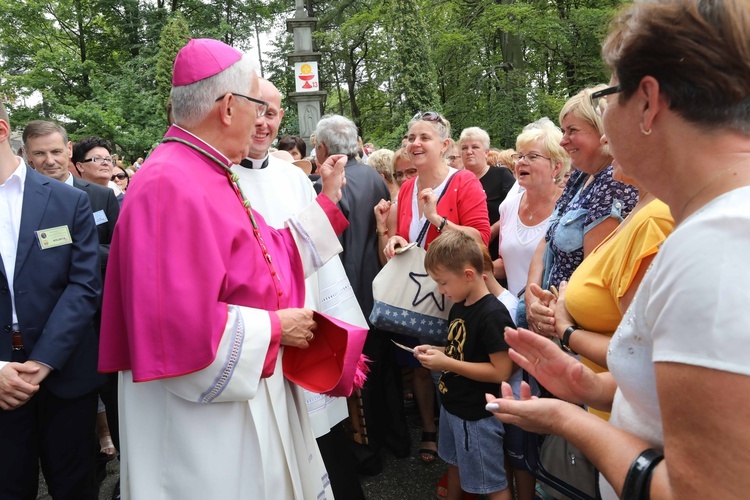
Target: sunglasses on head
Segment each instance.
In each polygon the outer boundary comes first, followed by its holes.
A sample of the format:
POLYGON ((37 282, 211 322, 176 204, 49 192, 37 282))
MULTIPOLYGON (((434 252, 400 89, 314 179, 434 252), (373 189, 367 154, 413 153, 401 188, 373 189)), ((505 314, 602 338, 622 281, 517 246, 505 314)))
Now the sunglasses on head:
POLYGON ((110 180, 113 181, 115 181, 115 179, 123 180, 129 177, 127 176, 128 175, 123 173, 113 174, 110 180))
POLYGON ((413 116, 412 120, 419 120, 431 122, 437 122, 441 124, 445 125, 445 123, 441 117, 439 113, 432 111, 428 111, 426 112, 419 112, 413 116))

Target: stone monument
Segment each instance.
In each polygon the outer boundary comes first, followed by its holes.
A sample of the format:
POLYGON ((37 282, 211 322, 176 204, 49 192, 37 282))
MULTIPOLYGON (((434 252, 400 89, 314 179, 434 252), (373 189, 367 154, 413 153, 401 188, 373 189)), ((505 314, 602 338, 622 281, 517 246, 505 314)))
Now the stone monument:
POLYGON ((317 18, 309 17, 303 0, 296 0, 296 8, 294 17, 286 20, 287 31, 293 33, 294 41, 294 52, 288 56, 288 63, 294 67, 295 75, 296 91, 287 96, 297 104, 300 136, 307 143, 308 151, 312 152, 310 136, 314 131, 320 118, 322 105, 326 98, 327 92, 321 90, 319 85, 318 64, 321 58, 321 54, 313 50, 312 34, 317 22, 317 18))

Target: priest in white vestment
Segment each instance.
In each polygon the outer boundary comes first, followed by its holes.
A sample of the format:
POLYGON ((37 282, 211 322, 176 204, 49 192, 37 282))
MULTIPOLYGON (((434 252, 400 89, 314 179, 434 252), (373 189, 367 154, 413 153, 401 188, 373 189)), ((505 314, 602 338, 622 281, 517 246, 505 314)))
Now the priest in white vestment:
MULTIPOLYGON (((232 172, 239 176, 239 185, 254 207, 271 227, 281 228, 289 218, 310 204, 317 196, 311 182, 301 169, 269 153, 269 147, 276 138, 283 114, 280 93, 272 83, 261 78, 259 82, 262 98, 270 104, 266 115, 257 119, 248 157, 231 167, 232 172)), ((368 326, 339 257, 335 256, 316 272, 305 280, 305 306, 366 329, 368 326)), ((302 389, 285 379, 279 374, 274 374, 267 382, 267 390, 275 390, 277 394, 290 390, 301 403, 307 403, 307 409, 315 439, 328 435, 332 428, 349 416, 346 398, 318 394, 302 389)), ((334 493, 350 500, 364 499, 356 470, 354 457, 350 450, 341 448, 344 433, 333 438, 329 435, 325 444, 328 456, 324 451, 323 456, 334 469, 328 471, 334 493)), ((261 450, 268 449, 270 455, 278 452, 262 445, 261 450)), ((259 398, 250 401, 251 408, 259 398)), ((274 459, 268 460, 263 463, 275 463, 274 459)), ((270 393, 269 397, 272 401, 276 396, 270 393)))

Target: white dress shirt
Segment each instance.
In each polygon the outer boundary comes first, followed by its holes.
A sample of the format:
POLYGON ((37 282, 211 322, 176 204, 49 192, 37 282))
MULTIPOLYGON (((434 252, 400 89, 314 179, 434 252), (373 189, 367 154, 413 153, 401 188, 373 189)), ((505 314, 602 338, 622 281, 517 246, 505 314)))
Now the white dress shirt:
POLYGON ((24 189, 26 174, 26 165, 22 158, 16 157, 19 162, 18 166, 8 179, 0 187, 0 251, 7 279, 12 305, 12 321, 15 326, 18 322, 14 297, 14 278, 16 258, 21 219, 24 189))

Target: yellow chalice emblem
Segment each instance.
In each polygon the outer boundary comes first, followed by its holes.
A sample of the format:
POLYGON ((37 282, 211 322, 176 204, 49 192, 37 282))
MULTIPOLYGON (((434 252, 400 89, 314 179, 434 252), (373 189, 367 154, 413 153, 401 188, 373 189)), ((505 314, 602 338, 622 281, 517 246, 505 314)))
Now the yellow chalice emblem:
MULTIPOLYGON (((300 66, 300 73, 297 77, 304 82, 302 89, 311 89, 315 87, 309 82, 316 77, 312 73, 312 67, 309 63, 305 63, 300 66)), ((317 83, 314 85, 317 86, 317 83)))

